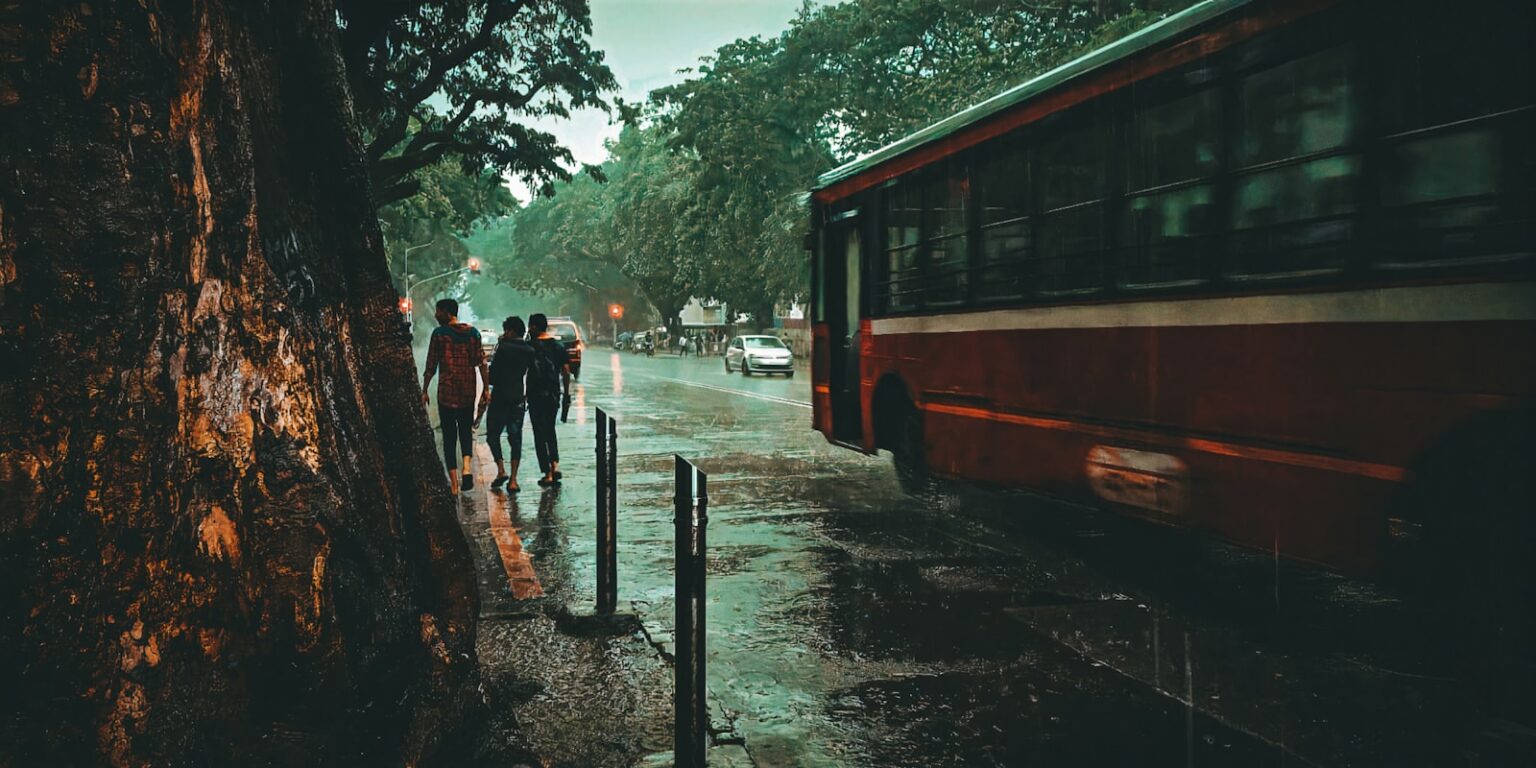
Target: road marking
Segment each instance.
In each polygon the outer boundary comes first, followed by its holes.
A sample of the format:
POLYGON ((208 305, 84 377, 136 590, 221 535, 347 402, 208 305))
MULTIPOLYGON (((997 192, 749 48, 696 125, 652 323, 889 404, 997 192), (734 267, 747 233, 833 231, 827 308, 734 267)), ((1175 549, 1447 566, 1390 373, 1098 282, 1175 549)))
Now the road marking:
POLYGON ((771 402, 795 406, 809 409, 813 408, 812 403, 756 393, 670 377, 645 374, 639 374, 653 378, 689 386, 771 402))
MULTIPOLYGON (((666 381, 692 387, 710 390, 774 403, 794 406, 811 410, 814 406, 808 402, 757 393, 671 377, 647 373, 631 369, 628 373, 634 376, 666 381)), ((597 366, 614 373, 616 369, 597 366)))
MULTIPOLYGON (((514 599, 521 600, 542 596, 544 592, 536 571, 511 519, 508 507, 510 501, 505 493, 490 492, 484 484, 487 478, 494 478, 494 465, 489 460, 488 449, 483 441, 476 445, 477 477, 481 480, 473 490, 465 493, 482 494, 486 500, 489 529, 496 546, 514 599)), ((473 503, 462 498, 459 503, 473 503)))

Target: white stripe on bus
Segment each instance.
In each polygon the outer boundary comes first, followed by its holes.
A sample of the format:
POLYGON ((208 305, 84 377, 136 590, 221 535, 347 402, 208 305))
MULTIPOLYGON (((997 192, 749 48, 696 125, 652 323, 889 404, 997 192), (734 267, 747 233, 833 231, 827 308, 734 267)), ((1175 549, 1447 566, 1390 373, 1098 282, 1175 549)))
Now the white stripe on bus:
POLYGON ((991 310, 906 317, 878 318, 871 321, 872 334, 949 333, 1006 330, 1265 325, 1287 324, 1502 321, 1536 321, 1536 282, 1506 282, 1382 288, 1336 292, 1206 298, 1192 298, 991 310))

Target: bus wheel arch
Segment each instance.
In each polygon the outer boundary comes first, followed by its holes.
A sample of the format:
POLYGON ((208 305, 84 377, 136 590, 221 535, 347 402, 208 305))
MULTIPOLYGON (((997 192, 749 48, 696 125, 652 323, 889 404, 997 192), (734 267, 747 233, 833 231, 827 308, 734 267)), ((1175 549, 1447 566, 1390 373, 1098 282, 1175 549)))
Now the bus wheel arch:
POLYGON ((877 384, 872 402, 872 421, 876 448, 891 451, 898 478, 905 490, 915 493, 928 490, 932 483, 925 448, 925 418, 904 381, 896 374, 886 374, 877 384))
POLYGON ((1389 566, 1394 580, 1403 584, 1442 620, 1436 624, 1448 633, 1438 644, 1495 703, 1508 698, 1500 690, 1507 665, 1536 663, 1531 647, 1536 637, 1536 566, 1529 552, 1536 549, 1536 454, 1536 409, 1490 412, 1449 429, 1431 443, 1414 462, 1393 511, 1421 532, 1410 542, 1393 550, 1389 566))

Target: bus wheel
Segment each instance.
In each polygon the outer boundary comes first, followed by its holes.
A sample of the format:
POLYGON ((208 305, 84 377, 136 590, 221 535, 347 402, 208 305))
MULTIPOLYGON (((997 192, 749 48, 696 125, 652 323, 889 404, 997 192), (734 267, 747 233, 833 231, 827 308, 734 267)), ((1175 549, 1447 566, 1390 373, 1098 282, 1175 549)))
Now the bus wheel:
POLYGON ((896 420, 891 450, 898 480, 904 491, 913 495, 928 495, 933 489, 935 484, 927 465, 924 443, 924 428, 922 412, 903 396, 890 416, 896 420))
POLYGON ((1438 649, 1495 713, 1536 721, 1526 690, 1536 685, 1536 557, 1536 484, 1530 471, 1536 460, 1528 444, 1532 419, 1515 418, 1498 428, 1477 433, 1445 445, 1417 479, 1409 507, 1426 528, 1425 567, 1411 579, 1435 622, 1438 649))

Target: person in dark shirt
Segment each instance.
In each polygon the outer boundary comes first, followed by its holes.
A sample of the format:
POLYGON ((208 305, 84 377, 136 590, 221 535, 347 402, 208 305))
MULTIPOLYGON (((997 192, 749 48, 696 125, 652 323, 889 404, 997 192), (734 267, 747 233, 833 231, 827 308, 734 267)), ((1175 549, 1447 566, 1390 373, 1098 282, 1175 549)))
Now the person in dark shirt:
POLYGON ((548 333, 548 322, 545 314, 537 313, 530 316, 528 324, 535 356, 527 378, 527 393, 528 409, 534 434, 535 451, 543 477, 537 483, 542 487, 558 485, 560 479, 558 446, 555 431, 555 420, 559 412, 562 396, 568 396, 571 379, 567 352, 562 342, 548 333))
MULTIPOLYGON (((456 300, 444 298, 436 302, 435 315, 439 325, 431 334, 422 387, 424 404, 430 404, 429 388, 435 373, 441 371, 438 390, 438 406, 443 439, 444 461, 449 473, 450 493, 473 488, 472 461, 472 442, 477 370, 481 381, 489 381, 479 330, 457 320, 458 304, 456 300), (462 459, 462 483, 458 477, 462 459), (460 450, 455 452, 456 442, 460 450)), ((488 385, 481 396, 488 396, 488 385)))
POLYGON ((490 449, 498 474, 491 484, 491 490, 497 490, 504 484, 509 492, 515 493, 521 490, 516 478, 520 464, 524 418, 527 405, 525 380, 534 362, 534 348, 524 339, 525 331, 524 323, 519 317, 509 316, 503 323, 503 333, 494 353, 490 366, 491 397, 488 411, 487 436, 490 449), (501 438, 502 430, 506 430, 510 451, 510 473, 503 461, 501 438))

